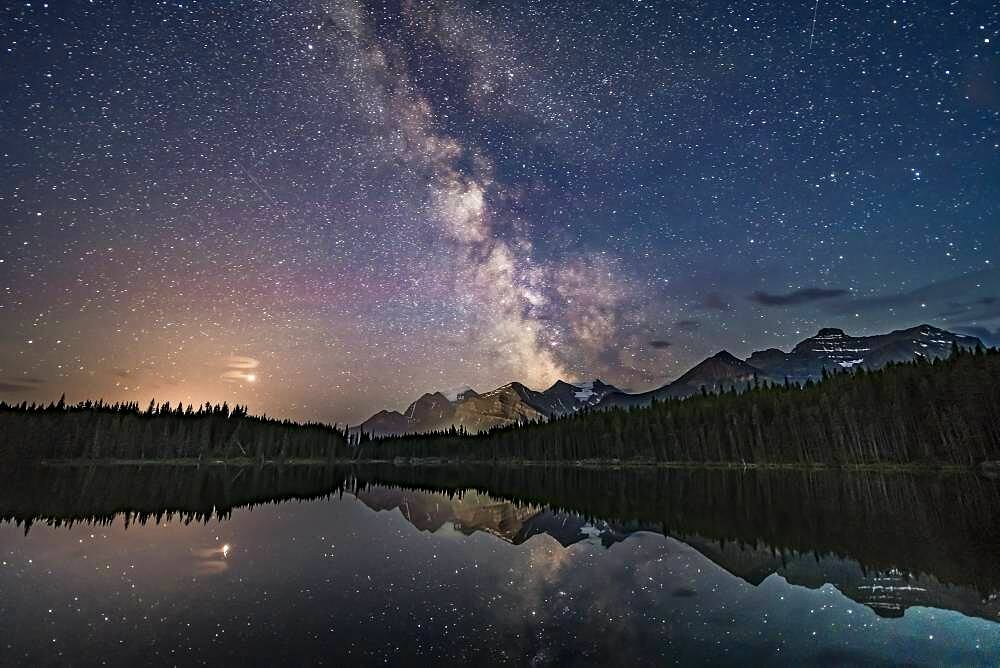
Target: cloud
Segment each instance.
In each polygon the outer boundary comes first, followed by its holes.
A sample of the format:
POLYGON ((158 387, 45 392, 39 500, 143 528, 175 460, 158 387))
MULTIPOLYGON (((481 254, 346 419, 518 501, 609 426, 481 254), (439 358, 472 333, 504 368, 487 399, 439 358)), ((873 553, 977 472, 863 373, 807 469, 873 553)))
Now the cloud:
POLYGON ((796 290, 788 293, 781 294, 758 291, 747 297, 750 301, 767 306, 779 306, 800 305, 840 297, 849 293, 845 289, 830 289, 813 287, 796 290))
POLYGON ((992 330, 986 327, 980 326, 959 326, 954 329, 959 333, 977 337, 982 341, 984 345, 991 347, 996 346, 1000 346, 1000 328, 992 330))
POLYGON ((723 311, 727 311, 732 309, 732 305, 725 297, 718 293, 712 292, 706 294, 702 301, 702 306, 709 309, 723 311))
POLYGON ((259 364, 258 360, 254 358, 245 356, 230 356, 224 361, 224 366, 227 370, 222 373, 220 377, 224 382, 231 383, 251 383, 257 381, 257 375, 254 370, 258 368, 259 364))
POLYGON ((665 340, 652 340, 649 342, 649 346, 655 349, 661 350, 668 348, 673 344, 669 341, 665 340))
POLYGON ((11 393, 24 393, 33 391, 37 389, 45 383, 44 379, 22 376, 16 376, 14 377, 0 378, 0 392, 11 393))
POLYGON ((683 331, 693 331, 699 329, 701 326, 701 321, 694 319, 683 319, 685 320, 680 320, 674 323, 674 328, 683 331))
POLYGON ((1000 301, 996 296, 1000 291, 1000 269, 993 268, 969 273, 948 279, 926 284, 908 292, 900 292, 838 301, 830 305, 830 311, 836 313, 863 313, 892 311, 898 316, 904 315, 907 310, 924 313, 935 313, 942 319, 964 324, 1000 317, 1000 301))
POLYGON ((989 296, 968 301, 949 302, 943 311, 938 314, 939 318, 955 322, 967 322, 989 320, 1000 317, 1000 300, 993 296, 989 296))

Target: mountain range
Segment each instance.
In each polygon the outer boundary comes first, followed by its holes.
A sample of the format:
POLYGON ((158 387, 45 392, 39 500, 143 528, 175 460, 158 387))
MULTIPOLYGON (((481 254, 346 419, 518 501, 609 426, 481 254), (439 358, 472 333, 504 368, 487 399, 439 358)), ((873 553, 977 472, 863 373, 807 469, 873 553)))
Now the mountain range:
POLYGON ((453 401, 440 392, 424 394, 402 412, 385 410, 379 412, 352 430, 378 436, 431 432, 456 427, 473 433, 516 423, 547 420, 587 409, 602 409, 649 405, 653 400, 680 399, 705 391, 716 392, 745 388, 756 381, 800 383, 821 378, 823 373, 861 368, 873 370, 892 362, 905 362, 921 357, 928 359, 947 357, 953 346, 972 348, 982 344, 978 338, 961 335, 925 324, 874 336, 852 336, 837 328, 821 328, 815 336, 802 340, 789 352, 774 348, 753 352, 745 361, 724 350, 704 360, 670 383, 646 392, 628 393, 599 380, 588 383, 570 383, 560 380, 546 390, 535 391, 516 381, 482 394, 470 389, 460 392, 453 401))
POLYGON ((481 394, 471 389, 461 392, 453 402, 440 392, 424 394, 401 412, 384 410, 377 413, 356 428, 377 436, 427 432, 447 429, 453 426, 473 433, 520 422, 541 421, 598 405, 608 394, 621 392, 616 388, 597 379, 591 383, 574 385, 560 380, 544 391, 535 391, 518 382, 513 382, 481 394))

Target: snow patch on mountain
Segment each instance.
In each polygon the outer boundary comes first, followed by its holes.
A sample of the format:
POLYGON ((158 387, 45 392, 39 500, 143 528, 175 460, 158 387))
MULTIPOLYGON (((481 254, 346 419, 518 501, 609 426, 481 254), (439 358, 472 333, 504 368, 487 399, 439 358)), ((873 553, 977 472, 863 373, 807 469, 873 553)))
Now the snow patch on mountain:
POLYGON ((441 392, 448 400, 453 402, 457 400, 459 396, 473 389, 470 385, 462 385, 454 388, 441 391, 441 392))

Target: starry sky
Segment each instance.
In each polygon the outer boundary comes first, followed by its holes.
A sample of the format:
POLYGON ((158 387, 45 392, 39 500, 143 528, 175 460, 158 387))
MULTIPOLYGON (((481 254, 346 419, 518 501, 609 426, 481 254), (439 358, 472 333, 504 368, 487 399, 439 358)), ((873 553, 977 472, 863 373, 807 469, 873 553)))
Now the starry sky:
POLYGON ((127 3, 91 1, 7 3, 0 19, 0 400, 82 399, 238 402, 271 415, 356 423, 382 407, 401 408, 425 391, 494 387, 516 379, 540 390, 555 380, 601 379, 635 391, 659 386, 721 347, 741 356, 765 347, 788 347, 826 325, 862 335, 926 322, 1000 343, 1000 6, 991 0, 518 2, 503 0, 127 3))

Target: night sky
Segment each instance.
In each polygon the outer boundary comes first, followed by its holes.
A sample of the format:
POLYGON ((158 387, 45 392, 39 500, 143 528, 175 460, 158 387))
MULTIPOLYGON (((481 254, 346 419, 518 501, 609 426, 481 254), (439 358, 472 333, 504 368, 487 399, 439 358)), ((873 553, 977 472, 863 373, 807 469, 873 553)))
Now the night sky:
POLYGON ((790 346, 825 325, 863 334, 928 323, 1000 343, 1000 6, 992 0, 856 1, 375 2, 347 1, 222 3, 20 2, 0 10, 0 400, 83 399, 246 403, 254 413, 356 423, 382 407, 399 408, 426 391, 492 387, 517 379, 540 390, 555 380, 601 379, 635 391, 660 385, 721 347, 743 357, 755 349, 790 346))

